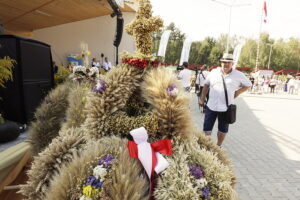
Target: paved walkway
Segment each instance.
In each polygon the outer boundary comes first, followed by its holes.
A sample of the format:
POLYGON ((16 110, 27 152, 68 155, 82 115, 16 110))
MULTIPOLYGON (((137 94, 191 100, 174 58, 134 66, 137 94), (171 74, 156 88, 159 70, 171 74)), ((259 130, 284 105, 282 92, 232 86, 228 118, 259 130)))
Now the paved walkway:
MULTIPOLYGON (((238 112, 237 115, 237 123, 230 126, 230 132, 225 141, 224 146, 235 167, 237 179, 236 189, 239 195, 242 200, 300 200, 300 95, 263 95, 245 94, 237 99, 238 112)), ((192 94, 191 107, 194 123, 202 130, 204 115, 199 112, 196 95, 192 94)), ((216 141, 216 131, 215 129, 212 139, 216 141)))

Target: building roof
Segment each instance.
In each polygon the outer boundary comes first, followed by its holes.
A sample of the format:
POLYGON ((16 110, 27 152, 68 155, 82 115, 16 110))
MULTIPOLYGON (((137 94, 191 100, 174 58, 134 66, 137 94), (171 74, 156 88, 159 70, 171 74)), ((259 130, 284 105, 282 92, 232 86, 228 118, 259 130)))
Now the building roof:
POLYGON ((294 73, 298 72, 295 70, 284 69, 280 70, 274 73, 277 74, 287 74, 294 73))
MULTIPOLYGON (((26 0, 0 0, 0 24, 3 24, 4 29, 6 34, 14 34, 24 36, 30 36, 32 31, 38 29, 64 24, 111 14, 114 13, 107 0, 26 0)), ((136 7, 137 2, 136 0, 131 4, 124 2, 124 8, 121 8, 121 11, 126 12, 136 12, 136 7)))

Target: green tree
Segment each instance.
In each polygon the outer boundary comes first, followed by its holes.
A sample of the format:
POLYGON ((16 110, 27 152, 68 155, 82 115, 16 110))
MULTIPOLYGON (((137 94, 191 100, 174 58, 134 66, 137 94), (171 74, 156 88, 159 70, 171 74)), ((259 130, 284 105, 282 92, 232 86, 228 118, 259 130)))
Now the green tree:
POLYGON ((201 64, 200 62, 200 58, 199 54, 200 56, 199 52, 202 44, 201 41, 196 41, 198 42, 193 42, 191 45, 190 53, 189 57, 189 61, 187 61, 191 64, 201 64))
POLYGON ((171 32, 168 44, 166 51, 165 62, 168 63, 179 63, 182 49, 184 40, 185 40, 185 34, 181 32, 181 30, 176 27, 174 23, 170 23, 170 25, 166 27, 166 30, 170 30, 173 32, 171 32))
MULTIPOLYGON (((259 52, 259 68, 267 68, 268 65, 271 47, 272 47, 272 53, 270 59, 270 68, 276 71, 283 69, 289 69, 300 70, 300 40, 296 38, 291 38, 287 40, 281 39, 276 40, 272 39, 268 33, 263 33, 260 35, 259 52)), ((227 38, 227 34, 223 34, 217 39, 208 37, 201 41, 196 41, 192 43, 190 52, 189 63, 192 64, 208 64, 209 66, 216 65, 220 65, 219 60, 226 49, 227 38)), ((174 23, 172 23, 159 32, 153 35, 153 52, 157 53, 161 36, 164 30, 172 30, 166 52, 165 62, 178 64, 181 54, 183 43, 185 39, 185 34, 183 33, 176 27, 174 23)), ((235 36, 231 36, 229 42, 229 53, 232 53, 236 45, 240 43, 241 40, 245 41, 245 45, 242 48, 238 64, 238 66, 245 67, 251 67, 254 71, 256 63, 257 40, 250 38, 243 38, 235 36)))
POLYGON ((166 27, 165 27, 160 31, 152 35, 153 41, 153 48, 152 53, 157 54, 162 34, 165 30, 171 30, 171 32, 168 43, 166 51, 166 56, 165 54, 164 62, 169 63, 179 63, 180 55, 181 57, 181 52, 183 45, 184 40, 185 38, 185 34, 181 32, 181 30, 175 26, 176 25, 172 22, 166 27))
POLYGON ((256 54, 257 42, 255 40, 251 39, 247 39, 244 46, 243 47, 241 51, 240 57, 238 62, 238 66, 245 67, 251 67, 253 70, 255 67, 256 58, 256 54))

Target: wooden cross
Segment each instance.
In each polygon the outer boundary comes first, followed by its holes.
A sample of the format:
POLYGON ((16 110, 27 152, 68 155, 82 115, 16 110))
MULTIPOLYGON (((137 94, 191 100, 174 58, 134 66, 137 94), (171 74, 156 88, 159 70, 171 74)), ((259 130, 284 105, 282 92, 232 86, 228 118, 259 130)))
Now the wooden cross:
POLYGON ((137 53, 141 53, 147 55, 151 55, 152 51, 152 38, 151 36, 152 32, 156 32, 160 29, 159 28, 163 26, 163 22, 161 18, 152 16, 152 7, 150 1, 151 0, 139 0, 139 6, 136 17, 135 18, 130 24, 126 25, 125 29, 129 35, 134 35, 137 51, 137 53))

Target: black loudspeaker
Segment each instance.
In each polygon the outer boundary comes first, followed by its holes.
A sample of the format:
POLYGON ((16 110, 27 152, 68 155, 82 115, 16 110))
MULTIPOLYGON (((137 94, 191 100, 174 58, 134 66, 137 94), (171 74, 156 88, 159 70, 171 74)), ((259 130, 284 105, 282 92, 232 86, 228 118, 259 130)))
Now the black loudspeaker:
POLYGON ((114 43, 113 43, 115 47, 118 47, 121 41, 123 32, 124 19, 122 18, 117 18, 117 23, 115 35, 114 43))
POLYGON ((13 81, 6 82, 6 88, 0 88, 0 96, 4 99, 0 101, 0 107, 4 114, 4 118, 13 121, 21 123, 27 123, 32 120, 35 110, 47 93, 54 85, 54 78, 53 73, 51 49, 49 45, 35 40, 9 35, 0 35, 0 58, 7 56, 17 61, 13 69, 13 81))

